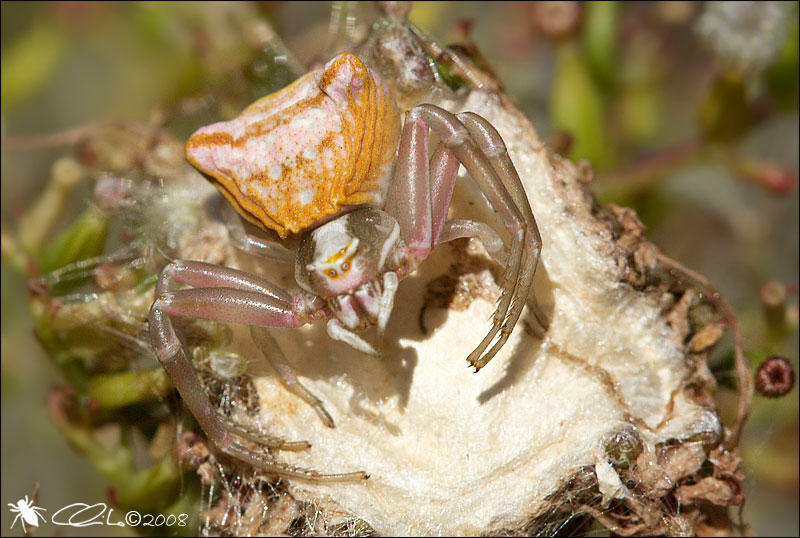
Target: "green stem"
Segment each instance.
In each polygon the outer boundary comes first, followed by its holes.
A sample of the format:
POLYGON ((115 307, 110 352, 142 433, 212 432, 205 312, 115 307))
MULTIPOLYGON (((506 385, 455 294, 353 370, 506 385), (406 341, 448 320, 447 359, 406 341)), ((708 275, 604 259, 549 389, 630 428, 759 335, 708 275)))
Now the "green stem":
POLYGON ((699 157, 706 148, 705 142, 699 139, 694 139, 679 143, 663 149, 652 155, 648 156, 602 176, 597 183, 598 198, 602 200, 611 199, 616 200, 637 194, 646 190, 670 173, 699 157))
POLYGON ((102 410, 111 410, 147 402, 166 396, 173 388, 163 368, 159 367, 151 370, 118 372, 107 374, 95 375, 89 380, 88 395, 102 410))

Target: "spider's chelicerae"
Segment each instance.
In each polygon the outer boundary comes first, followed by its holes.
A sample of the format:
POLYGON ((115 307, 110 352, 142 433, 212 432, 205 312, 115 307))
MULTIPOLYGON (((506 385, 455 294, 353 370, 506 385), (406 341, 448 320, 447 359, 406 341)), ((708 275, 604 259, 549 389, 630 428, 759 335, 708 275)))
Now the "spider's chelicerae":
MULTIPOLYGON (((238 270, 194 261, 174 260, 160 273, 149 321, 153 349, 185 401, 211 440, 223 451, 249 463, 284 475, 315 479, 364 478, 363 473, 323 475, 278 464, 266 453, 249 448, 243 439, 286 450, 307 449, 308 443, 268 439, 220 417, 203 389, 171 317, 195 317, 250 325, 253 339, 276 370, 286 387, 313 407, 324 423, 333 428, 333 421, 320 400, 303 387, 266 327, 293 328, 325 319, 329 336, 370 355, 379 353, 356 333, 374 324, 382 334, 390 316, 399 281, 416 270, 437 245, 457 238, 478 237, 493 257, 506 267, 501 283, 502 292, 489 332, 467 359, 476 371, 486 365, 504 344, 518 320, 529 293, 541 248, 541 239, 519 177, 498 132, 484 118, 469 112, 454 115, 432 104, 418 105, 403 117, 383 81, 358 58, 345 52, 277 93, 258 100, 235 119, 202 127, 186 142, 187 159, 214 183, 241 216, 262 229, 275 231, 283 238, 300 236, 296 257, 284 247, 244 233, 240 226, 232 238, 248 251, 285 262, 294 260, 298 290, 288 291, 264 279, 238 270), (510 236, 509 250, 489 225, 468 220, 446 220, 459 165, 463 164, 501 218, 510 236), (429 130, 441 141, 428 159, 429 130)), ((532 296, 529 302, 541 326, 547 325, 532 296)))

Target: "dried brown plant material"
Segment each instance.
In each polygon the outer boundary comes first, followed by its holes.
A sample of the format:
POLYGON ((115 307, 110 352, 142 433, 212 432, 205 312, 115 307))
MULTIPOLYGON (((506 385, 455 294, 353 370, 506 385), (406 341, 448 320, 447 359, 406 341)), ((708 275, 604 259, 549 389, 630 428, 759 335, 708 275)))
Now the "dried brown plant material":
POLYGON ((776 281, 768 281, 761 286, 759 293, 768 327, 779 329, 785 327, 787 315, 786 310, 787 289, 785 285, 776 281))
POLYGON ((710 323, 704 327, 693 336, 688 344, 689 350, 693 353, 699 353, 707 350, 714 346, 720 339, 725 331, 719 323, 710 323))

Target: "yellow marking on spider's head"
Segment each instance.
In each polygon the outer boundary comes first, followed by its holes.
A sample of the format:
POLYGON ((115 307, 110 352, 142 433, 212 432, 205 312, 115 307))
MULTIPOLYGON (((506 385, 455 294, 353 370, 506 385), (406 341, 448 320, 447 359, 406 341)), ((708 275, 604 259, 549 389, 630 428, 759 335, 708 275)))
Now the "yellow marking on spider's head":
POLYGON ((352 267, 352 261, 357 251, 359 239, 354 238, 349 241, 347 245, 323 261, 306 265, 307 271, 316 270, 325 276, 330 279, 335 279, 345 275, 349 272, 352 267))

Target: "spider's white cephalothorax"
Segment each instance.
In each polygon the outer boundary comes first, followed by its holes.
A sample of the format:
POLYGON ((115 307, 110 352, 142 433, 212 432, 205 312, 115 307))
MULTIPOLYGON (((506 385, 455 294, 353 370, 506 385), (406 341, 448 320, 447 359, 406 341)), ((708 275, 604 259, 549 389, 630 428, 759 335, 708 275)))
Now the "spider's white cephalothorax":
MULTIPOLYGON (((192 412, 211 440, 225 452, 257 466, 289 476, 317 479, 362 479, 365 474, 323 475, 277 464, 268 454, 249 448, 242 439, 286 450, 307 449, 307 443, 264 438, 218 416, 202 387, 171 317, 195 317, 250 325, 253 338, 289 390, 313 407, 326 425, 334 425, 322 402, 300 384, 267 327, 291 328, 326 319, 328 335, 365 353, 377 355, 377 350, 357 333, 373 325, 382 333, 390 317, 399 281, 414 271, 439 244, 458 238, 477 237, 506 268, 501 283, 502 293, 489 332, 466 359, 477 371, 488 363, 509 338, 527 299, 542 328, 548 323, 529 294, 542 243, 525 192, 500 135, 484 118, 468 112, 455 115, 434 105, 422 104, 402 115, 384 82, 355 55, 344 53, 285 88, 250 105, 238 118, 201 128, 186 142, 187 159, 214 183, 244 219, 283 238, 300 236, 294 264, 298 290, 288 291, 260 277, 230 268, 177 259, 162 270, 149 318, 152 347, 192 412), (500 217, 511 239, 506 250, 496 232, 485 224, 468 220, 446 220, 459 165, 463 165, 500 217), (440 141, 429 160, 429 137, 432 130, 440 141)), ((285 262, 292 259, 285 248, 242 233, 239 241, 247 251, 285 262)))

